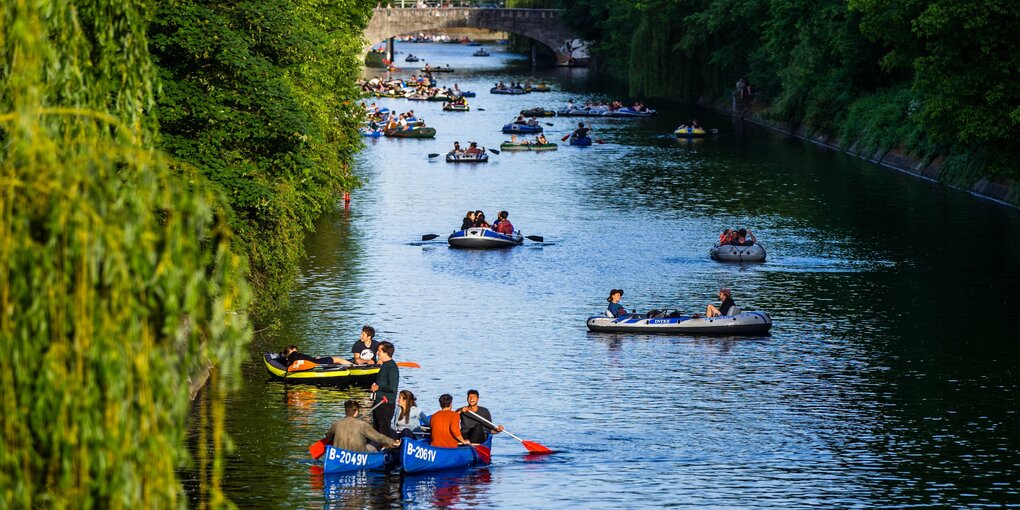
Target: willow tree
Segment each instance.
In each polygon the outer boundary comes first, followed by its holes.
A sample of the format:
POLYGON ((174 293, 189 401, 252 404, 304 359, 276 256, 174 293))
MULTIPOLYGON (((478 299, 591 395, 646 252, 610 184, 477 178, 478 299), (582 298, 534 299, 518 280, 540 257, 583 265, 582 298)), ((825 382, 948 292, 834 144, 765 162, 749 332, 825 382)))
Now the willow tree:
MULTIPOLYGON (((231 251, 232 231, 226 226, 220 197, 194 172, 167 159, 150 145, 157 135, 151 115, 155 75, 146 44, 145 2, 117 0, 39 0, 5 2, 0 9, 0 141, 0 358, 0 508, 142 508, 182 506, 176 470, 184 459, 183 434, 189 401, 189 376, 209 362, 221 367, 212 394, 221 395, 236 372, 247 337, 247 286, 243 283, 244 259, 231 251)), ((215 506, 223 503, 214 468, 209 501, 215 506)), ((210 439, 215 451, 220 443, 218 435, 210 439)))

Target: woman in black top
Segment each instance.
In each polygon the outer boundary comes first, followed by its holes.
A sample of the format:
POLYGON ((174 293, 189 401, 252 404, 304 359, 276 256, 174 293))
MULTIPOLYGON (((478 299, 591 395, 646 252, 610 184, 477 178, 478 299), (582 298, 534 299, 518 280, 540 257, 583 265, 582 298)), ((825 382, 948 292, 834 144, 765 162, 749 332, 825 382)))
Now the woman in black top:
POLYGON ((486 222, 485 217, 483 212, 479 210, 475 212, 475 220, 474 227, 485 228, 490 228, 490 223, 486 222))
POLYGON ((460 230, 466 230, 470 228, 474 227, 475 219, 475 211, 468 211, 462 221, 462 224, 460 230))
POLYGON ((707 305, 706 315, 710 318, 720 316, 730 315, 735 307, 735 303, 731 296, 731 290, 728 288, 721 288, 718 295, 721 301, 719 308, 711 304, 707 305))

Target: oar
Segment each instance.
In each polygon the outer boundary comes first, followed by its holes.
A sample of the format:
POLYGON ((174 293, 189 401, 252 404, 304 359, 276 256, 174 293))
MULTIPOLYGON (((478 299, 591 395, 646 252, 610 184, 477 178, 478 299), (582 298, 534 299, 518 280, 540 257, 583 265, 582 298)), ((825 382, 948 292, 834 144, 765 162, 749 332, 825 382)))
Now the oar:
POLYGON ((487 150, 496 155, 499 155, 500 153, 500 151, 499 150, 491 149, 492 148, 488 149, 487 150))
POLYGON ((555 125, 552 123, 544 122, 546 123, 542 123, 545 124, 547 126, 553 127, 555 125))
MULTIPOLYGON (((555 452, 545 446, 535 442, 523 440, 504 429, 503 432, 505 432, 512 437, 522 443, 527 450, 532 453, 550 454, 555 452)), ((490 421, 485 419, 470 411, 464 411, 474 419, 487 426, 491 429, 499 428, 490 421)))
MULTIPOLYGON (((310 445, 309 450, 309 454, 315 459, 319 459, 325 452, 326 443, 326 439, 324 438, 310 445)), ((383 397, 381 401, 370 409, 367 414, 369 414, 377 408, 388 401, 387 397, 383 397)))
POLYGON ((441 236, 434 234, 426 234, 428 235, 423 235, 421 238, 422 241, 427 241, 435 239, 441 236))
POLYGON ((483 108, 476 108, 476 111, 487 111, 483 108))
POLYGON ((402 362, 398 362, 396 363, 398 367, 413 368, 420 368, 420 364, 416 362, 404 361, 402 362))
POLYGON ((441 154, 437 153, 429 153, 428 155, 428 159, 432 159, 439 156, 441 154))
POLYGON ((567 140, 567 139, 572 135, 568 133, 568 134, 561 138, 561 142, 566 142, 567 140))
POLYGON ((544 237, 535 235, 528 235, 530 236, 525 236, 525 238, 535 242, 540 242, 538 243, 544 242, 544 237))

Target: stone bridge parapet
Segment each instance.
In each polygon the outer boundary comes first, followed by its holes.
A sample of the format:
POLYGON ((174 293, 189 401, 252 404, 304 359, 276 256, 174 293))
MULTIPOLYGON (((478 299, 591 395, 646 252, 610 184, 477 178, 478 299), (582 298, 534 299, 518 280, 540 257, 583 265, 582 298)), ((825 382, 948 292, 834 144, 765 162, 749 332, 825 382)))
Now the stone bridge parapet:
POLYGON ((423 31, 466 27, 513 33, 530 38, 547 47, 555 54, 559 65, 572 65, 585 64, 588 58, 587 44, 580 40, 562 21, 562 10, 554 9, 459 8, 376 8, 364 35, 369 45, 365 50, 366 54, 371 46, 395 36, 423 31))

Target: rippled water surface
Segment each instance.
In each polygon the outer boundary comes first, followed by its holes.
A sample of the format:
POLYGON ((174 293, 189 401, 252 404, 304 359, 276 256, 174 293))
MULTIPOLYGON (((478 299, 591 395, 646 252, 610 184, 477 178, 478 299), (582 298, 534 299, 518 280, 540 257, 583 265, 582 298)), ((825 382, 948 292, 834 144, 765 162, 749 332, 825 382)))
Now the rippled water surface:
MULTIPOLYGON (((228 429, 238 449, 227 459, 226 492, 243 508, 352 508, 371 507, 532 508, 615 508, 681 506, 755 507, 1020 506, 1017 310, 1020 279, 1019 211, 763 130, 734 125, 728 117, 685 109, 661 109, 658 118, 595 120, 595 137, 605 142, 587 149, 563 145, 554 153, 501 153, 484 166, 452 165, 426 155, 447 151, 455 139, 495 148, 506 138, 498 129, 523 107, 560 107, 567 99, 610 98, 580 70, 531 71, 501 51, 488 58, 471 58, 474 48, 459 45, 397 44, 432 63, 468 70, 439 78, 478 93, 468 113, 442 113, 441 104, 380 99, 380 105, 416 112, 439 131, 435 140, 369 140, 356 165, 366 185, 353 193, 351 209, 324 216, 307 243, 309 256, 279 336, 257 335, 241 388, 228 401, 228 429), (268 382, 259 354, 295 342, 307 353, 346 353, 365 323, 397 345, 397 359, 418 361, 422 369, 401 371, 401 388, 411 389, 428 412, 447 391, 460 406, 469 387, 481 391, 481 401, 512 433, 559 450, 555 455, 533 458, 511 437, 496 437, 492 467, 433 475, 361 474, 324 478, 311 475, 307 449, 342 412, 345 398, 368 399, 364 389, 323 389, 268 382), (625 288, 624 307, 641 311, 666 306, 701 312, 720 286, 730 286, 740 307, 768 312, 775 321, 771 336, 717 338, 587 333, 585 317, 603 311, 609 288, 625 288), (503 208, 523 234, 544 236, 544 242, 496 252, 452 251, 443 241, 469 209, 483 209, 491 220, 503 208), (707 252, 723 227, 750 226, 770 253, 765 264, 737 265, 711 262, 707 252), (493 81, 548 80, 555 92, 512 97, 489 95, 493 81), (667 134, 694 115, 719 135, 681 143, 667 134), (442 237, 421 243, 430 232, 442 237)), ((576 119, 550 118, 549 139, 565 135, 576 119)))

